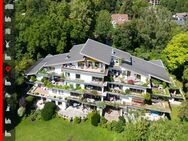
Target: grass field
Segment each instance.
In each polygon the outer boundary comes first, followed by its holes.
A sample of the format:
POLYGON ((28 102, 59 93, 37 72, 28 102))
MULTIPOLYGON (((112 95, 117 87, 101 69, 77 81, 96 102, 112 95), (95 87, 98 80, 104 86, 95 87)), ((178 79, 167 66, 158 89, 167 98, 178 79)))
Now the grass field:
POLYGON ((120 134, 110 131, 107 130, 100 127, 95 127, 93 126, 89 123, 85 122, 78 124, 71 123, 62 119, 58 118, 54 118, 53 120, 47 121, 40 120, 32 122, 31 120, 27 119, 23 120, 16 128, 16 141, 117 141, 122 140, 123 136, 120 134))
POLYGON ((171 119, 174 121, 179 120, 178 117, 178 113, 180 106, 175 105, 171 105, 172 110, 171 113, 171 119))

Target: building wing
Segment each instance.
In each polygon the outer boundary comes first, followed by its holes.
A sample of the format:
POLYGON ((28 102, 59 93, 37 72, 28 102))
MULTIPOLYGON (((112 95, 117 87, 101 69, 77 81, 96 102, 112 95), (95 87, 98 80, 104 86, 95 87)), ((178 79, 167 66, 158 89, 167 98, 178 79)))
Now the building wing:
POLYGON ((80 53, 85 56, 96 60, 105 64, 110 65, 111 59, 112 49, 113 48, 109 46, 98 42, 90 39, 89 38, 83 47, 80 53))

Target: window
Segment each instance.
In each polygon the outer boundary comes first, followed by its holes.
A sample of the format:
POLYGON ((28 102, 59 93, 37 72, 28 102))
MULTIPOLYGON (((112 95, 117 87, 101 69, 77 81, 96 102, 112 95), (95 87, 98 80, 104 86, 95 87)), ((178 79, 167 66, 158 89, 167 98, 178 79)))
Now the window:
POLYGON ((76 79, 80 79, 80 74, 76 74, 76 79))
POLYGON ((66 72, 65 75, 65 77, 70 77, 70 73, 66 72))
POLYGON ((97 67, 99 67, 99 62, 95 62, 95 67, 99 68, 97 67))
POLYGON ((130 76, 131 74, 131 72, 129 71, 127 71, 127 76, 130 76))
POLYGON ((92 81, 102 81, 102 78, 96 77, 92 77, 92 81))
POLYGON ((141 75, 137 74, 136 73, 136 78, 140 80, 141 80, 141 75))

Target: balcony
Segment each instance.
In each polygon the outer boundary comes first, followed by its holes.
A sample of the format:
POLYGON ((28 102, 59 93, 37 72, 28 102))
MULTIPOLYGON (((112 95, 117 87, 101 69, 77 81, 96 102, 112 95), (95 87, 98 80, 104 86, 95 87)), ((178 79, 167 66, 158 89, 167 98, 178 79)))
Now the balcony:
POLYGON ((118 94, 130 96, 141 97, 143 98, 145 93, 143 91, 139 90, 137 90, 133 91, 132 89, 130 90, 128 89, 124 91, 118 87, 114 87, 116 88, 110 88, 108 91, 108 93, 118 95, 118 94))
POLYGON ((113 81, 116 82, 122 83, 125 84, 136 85, 141 86, 148 87, 149 83, 145 83, 141 81, 142 80, 135 78, 137 77, 131 76, 120 75, 116 77, 116 76, 113 77, 113 81))
POLYGON ((167 88, 157 87, 153 87, 152 90, 152 94, 155 95, 161 96, 170 97, 169 89, 167 88))
POLYGON ((63 65, 62 70, 64 69, 68 69, 79 70, 89 72, 104 73, 106 73, 105 67, 103 67, 89 66, 89 67, 85 65, 76 65, 68 64, 70 65, 65 64, 67 65, 63 65))
POLYGON ((50 99, 53 100, 61 101, 65 101, 65 96, 59 94, 55 94, 49 93, 50 92, 46 89, 48 88, 43 87, 33 86, 28 92, 27 94, 30 95, 39 97, 44 98, 50 99))
POLYGON ((77 78, 73 79, 69 77, 65 77, 64 81, 65 80, 66 81, 79 83, 84 84, 89 84, 99 86, 103 86, 104 82, 103 84, 103 81, 99 81, 95 80, 91 81, 87 81, 80 79, 77 78))

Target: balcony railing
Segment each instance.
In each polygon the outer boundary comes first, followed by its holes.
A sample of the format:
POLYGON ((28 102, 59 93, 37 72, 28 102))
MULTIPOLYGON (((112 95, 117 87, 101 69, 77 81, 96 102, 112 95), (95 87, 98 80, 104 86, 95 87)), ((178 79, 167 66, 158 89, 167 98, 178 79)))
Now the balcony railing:
POLYGON ((93 66, 88 67, 84 65, 85 66, 79 66, 71 65, 67 65, 62 67, 63 68, 74 69, 86 71, 92 72, 105 73, 105 68, 95 67, 94 66, 92 67, 93 66))

